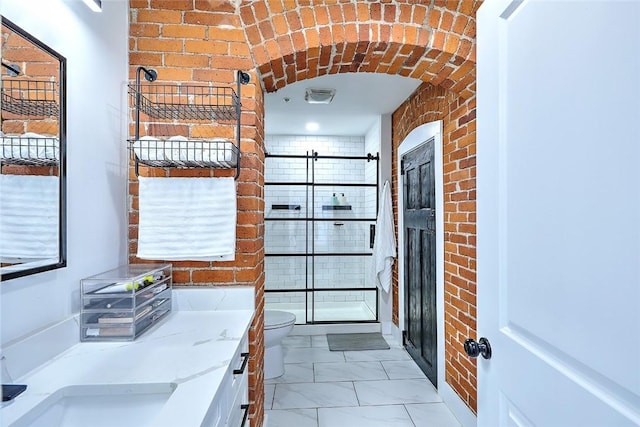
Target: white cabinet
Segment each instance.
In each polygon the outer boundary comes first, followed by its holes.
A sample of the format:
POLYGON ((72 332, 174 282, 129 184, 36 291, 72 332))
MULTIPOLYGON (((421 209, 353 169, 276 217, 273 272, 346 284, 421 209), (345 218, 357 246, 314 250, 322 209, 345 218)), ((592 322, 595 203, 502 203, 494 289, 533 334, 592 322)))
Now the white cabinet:
POLYGON ((211 405, 202 427, 248 427, 249 423, 248 418, 249 413, 248 388, 248 361, 249 357, 248 346, 248 332, 246 332, 239 345, 222 382, 211 405))
POLYGON ((249 403, 248 398, 248 361, 249 357, 248 346, 248 334, 246 334, 241 343, 232 363, 230 395, 232 399, 228 407, 229 411, 226 426, 231 427, 248 426, 249 403))

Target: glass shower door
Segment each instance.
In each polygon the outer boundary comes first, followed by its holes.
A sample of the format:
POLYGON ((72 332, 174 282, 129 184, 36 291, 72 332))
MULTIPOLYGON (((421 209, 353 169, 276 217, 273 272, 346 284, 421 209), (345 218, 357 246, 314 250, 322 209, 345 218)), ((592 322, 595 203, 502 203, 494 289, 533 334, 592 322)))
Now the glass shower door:
POLYGON ((377 322, 378 293, 370 276, 371 249, 377 206, 377 156, 322 156, 315 153, 304 155, 268 155, 266 159, 265 186, 265 305, 267 309, 281 309, 295 313, 298 324, 354 322, 377 322))
POLYGON ((314 322, 333 322, 376 321, 378 304, 377 297, 378 293, 370 278, 371 245, 377 209, 377 161, 360 156, 324 156, 318 155, 312 166, 313 176, 313 246, 314 269, 312 283, 314 291, 313 305, 312 309, 314 322))
POLYGON ((296 314, 296 324, 308 324, 308 289, 310 285, 311 261, 309 255, 309 231, 308 156, 275 156, 266 158, 265 179, 265 307, 271 309, 288 311, 296 314))

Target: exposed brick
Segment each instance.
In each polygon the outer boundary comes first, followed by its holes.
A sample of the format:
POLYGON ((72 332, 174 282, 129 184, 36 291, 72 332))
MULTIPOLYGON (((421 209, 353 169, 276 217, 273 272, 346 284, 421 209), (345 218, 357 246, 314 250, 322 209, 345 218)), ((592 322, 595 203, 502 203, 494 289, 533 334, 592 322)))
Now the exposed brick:
POLYGON ((275 15, 271 20, 273 27, 275 30, 276 35, 281 35, 288 34, 289 32, 289 28, 285 17, 281 15, 275 15))
POLYGON ((305 28, 309 28, 315 25, 315 16, 313 12, 313 9, 309 7, 304 7, 300 9, 300 14, 302 22, 302 24, 305 28))
POLYGON ((428 18, 428 25, 432 28, 439 28, 441 15, 440 11, 436 9, 432 9, 429 11, 428 18))
POLYGON ((357 19, 356 8, 354 4, 346 4, 342 6, 343 10, 344 21, 347 22, 355 21, 357 19))
POLYGON ((143 51, 166 52, 181 52, 183 49, 183 42, 180 40, 166 39, 144 38, 139 38, 137 41, 138 50, 143 51))
POLYGON ((136 37, 158 37, 160 34, 160 25, 156 24, 141 24, 131 23, 130 28, 129 35, 136 37))
POLYGON ((413 8, 413 15, 412 22, 415 24, 420 25, 422 26, 425 22, 425 21, 427 14, 427 9, 425 6, 419 5, 414 5, 413 8))
POLYGON ((286 14, 288 25, 289 32, 293 32, 298 31, 302 28, 302 25, 298 13, 291 11, 286 14))
POLYGON ((326 7, 327 6, 315 6, 314 9, 316 20, 316 25, 320 25, 320 26, 329 24, 329 18, 328 11, 326 7))
POLYGON ((166 54, 164 57, 164 61, 165 65, 169 66, 184 67, 192 68, 197 67, 207 67, 209 64, 209 57, 204 55, 177 54, 166 54))
POLYGON ((178 23, 182 22, 182 12, 178 11, 160 10, 149 10, 143 9, 137 11, 137 16, 136 21, 139 23, 149 22, 154 23, 178 23))
POLYGON ((162 25, 161 32, 163 37, 179 38, 190 39, 204 39, 207 31, 206 27, 194 25, 167 25, 162 25))
POLYGON ((201 270, 199 269, 192 272, 192 281, 195 282, 218 283, 229 283, 233 282, 234 278, 234 271, 231 269, 227 269, 221 270, 217 269, 209 270, 211 269, 201 270))
POLYGON ((256 18, 258 22, 268 19, 270 15, 265 3, 263 2, 254 2, 252 5, 256 18))

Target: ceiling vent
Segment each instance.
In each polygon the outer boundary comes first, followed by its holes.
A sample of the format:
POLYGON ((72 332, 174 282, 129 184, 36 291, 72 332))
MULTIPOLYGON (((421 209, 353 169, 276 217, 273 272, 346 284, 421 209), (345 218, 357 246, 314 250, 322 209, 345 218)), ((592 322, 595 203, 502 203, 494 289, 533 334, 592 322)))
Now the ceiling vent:
POLYGON ((310 104, 329 104, 333 100, 336 90, 334 89, 307 88, 305 92, 305 101, 310 104))

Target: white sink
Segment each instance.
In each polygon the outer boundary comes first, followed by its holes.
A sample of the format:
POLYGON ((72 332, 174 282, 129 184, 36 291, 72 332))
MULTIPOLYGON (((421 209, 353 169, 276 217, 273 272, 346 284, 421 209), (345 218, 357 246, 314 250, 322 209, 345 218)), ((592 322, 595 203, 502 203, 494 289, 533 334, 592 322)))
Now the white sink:
POLYGON ((111 427, 115 426, 124 427, 132 426, 139 427, 152 426, 157 414, 176 388, 176 384, 150 384, 78 385, 64 387, 56 391, 35 407, 28 413, 13 423, 10 427, 111 427))

